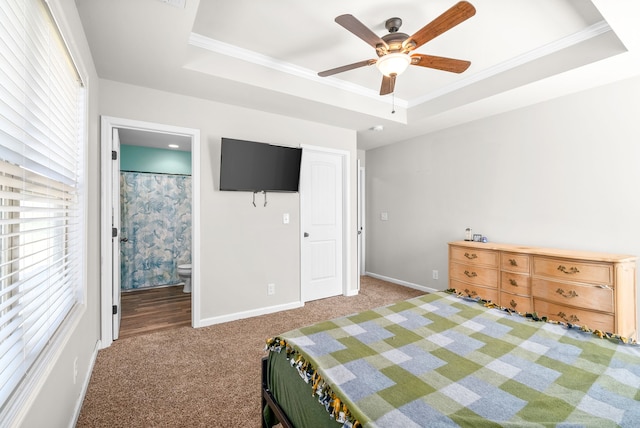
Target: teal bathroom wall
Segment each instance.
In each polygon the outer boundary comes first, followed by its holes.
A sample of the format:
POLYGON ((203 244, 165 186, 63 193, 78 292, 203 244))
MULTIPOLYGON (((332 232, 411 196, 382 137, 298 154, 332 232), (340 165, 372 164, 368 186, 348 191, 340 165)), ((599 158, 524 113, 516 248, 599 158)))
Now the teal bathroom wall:
POLYGON ((191 175, 191 152, 126 145, 120 145, 120 169, 123 171, 132 171, 171 174, 178 174, 191 175))

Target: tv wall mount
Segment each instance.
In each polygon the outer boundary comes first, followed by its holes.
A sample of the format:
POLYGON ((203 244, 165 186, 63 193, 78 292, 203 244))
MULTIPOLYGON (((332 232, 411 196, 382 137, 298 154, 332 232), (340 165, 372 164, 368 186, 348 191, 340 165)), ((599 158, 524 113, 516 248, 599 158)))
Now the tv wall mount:
POLYGON ((267 192, 265 191, 254 191, 253 194, 253 206, 256 207, 257 207, 255 199, 256 199, 256 194, 259 193, 263 193, 264 195, 264 205, 262 206, 266 207, 267 205, 267 192))

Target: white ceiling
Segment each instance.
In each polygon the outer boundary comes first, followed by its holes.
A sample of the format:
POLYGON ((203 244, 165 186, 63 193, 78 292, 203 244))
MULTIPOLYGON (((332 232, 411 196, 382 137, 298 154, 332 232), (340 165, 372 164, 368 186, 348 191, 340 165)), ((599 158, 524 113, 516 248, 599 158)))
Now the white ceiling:
POLYGON ((359 68, 325 78, 318 77, 316 72, 377 57, 372 47, 333 21, 335 17, 349 12, 379 36, 387 33, 383 22, 396 15, 404 21, 400 31, 410 35, 454 5, 456 0, 372 0, 305 2, 297 0, 262 1, 258 0, 76 0, 99 77, 276 113, 356 130, 360 149, 369 149, 561 95, 640 74, 640 36, 633 18, 640 15, 639 1, 631 0, 469 0, 476 7, 476 15, 417 49, 416 52, 472 61, 468 70, 461 75, 414 66, 398 77, 394 95, 379 96, 381 75, 375 66, 359 68), (380 124, 385 129, 380 132, 370 130, 380 124))
POLYGON ((191 137, 166 133, 146 131, 123 128, 118 131, 120 143, 130 145, 164 149, 168 150, 191 151, 191 137))

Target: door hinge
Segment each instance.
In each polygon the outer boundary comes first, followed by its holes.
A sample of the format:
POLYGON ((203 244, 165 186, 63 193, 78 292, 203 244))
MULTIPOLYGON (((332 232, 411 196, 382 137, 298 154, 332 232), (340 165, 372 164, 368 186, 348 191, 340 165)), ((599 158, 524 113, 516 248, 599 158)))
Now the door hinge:
POLYGON ((118 158, 118 156, 117 151, 112 151, 112 160, 117 160, 118 158))
POLYGON ((118 236, 118 229, 116 228, 112 228, 112 238, 114 238, 118 236))
POLYGON ((112 308, 112 314, 115 315, 118 313, 118 309, 117 305, 113 305, 112 308))

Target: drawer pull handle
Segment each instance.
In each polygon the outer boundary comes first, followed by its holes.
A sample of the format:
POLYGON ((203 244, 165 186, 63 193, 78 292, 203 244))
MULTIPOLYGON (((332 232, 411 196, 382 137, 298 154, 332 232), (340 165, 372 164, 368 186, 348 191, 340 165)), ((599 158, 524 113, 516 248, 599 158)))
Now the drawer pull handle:
POLYGON ((477 292, 473 290, 471 291, 468 289, 463 290, 470 296, 475 297, 477 294, 477 292))
POLYGON ((513 279, 509 279, 510 286, 511 285, 515 287, 518 287, 517 281, 513 279))
POLYGON ((470 272, 465 270, 464 273, 467 277, 471 278, 476 277, 478 276, 476 272, 470 272))
POLYGON ((566 274, 575 274, 581 272, 575 267, 571 267, 568 269, 564 266, 563 265, 559 265, 557 269, 558 270, 566 274))
POLYGON ((556 291, 556 293, 566 298, 569 298, 578 297, 578 295, 575 290, 570 290, 569 292, 565 292, 563 289, 559 288, 556 291))
POLYGON ((478 256, 474 253, 470 254, 466 252, 465 252, 464 256, 467 258, 472 260, 477 258, 478 256))
POLYGON ((509 262, 511 266, 518 266, 517 261, 514 259, 509 259, 509 262))
POLYGON ((577 316, 572 314, 567 317, 567 315, 563 312, 558 312, 557 316, 565 321, 569 323, 575 323, 580 321, 578 317, 577 316))
POLYGON ((510 306, 515 309, 517 305, 517 301, 516 303, 513 299, 510 302, 510 306))
POLYGON ((598 288, 611 290, 613 289, 609 286, 605 284, 601 284, 603 285, 598 285, 598 288))

